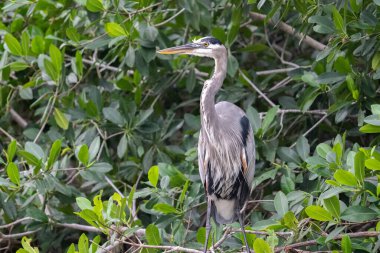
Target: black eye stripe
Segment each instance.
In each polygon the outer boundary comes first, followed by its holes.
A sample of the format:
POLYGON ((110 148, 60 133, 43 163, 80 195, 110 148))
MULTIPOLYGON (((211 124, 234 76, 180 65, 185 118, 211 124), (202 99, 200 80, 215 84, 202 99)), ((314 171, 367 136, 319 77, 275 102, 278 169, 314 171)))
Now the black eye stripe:
POLYGON ((215 38, 210 36, 211 37, 206 37, 201 40, 201 42, 206 43, 209 45, 209 44, 220 45, 222 44, 219 40, 215 38))

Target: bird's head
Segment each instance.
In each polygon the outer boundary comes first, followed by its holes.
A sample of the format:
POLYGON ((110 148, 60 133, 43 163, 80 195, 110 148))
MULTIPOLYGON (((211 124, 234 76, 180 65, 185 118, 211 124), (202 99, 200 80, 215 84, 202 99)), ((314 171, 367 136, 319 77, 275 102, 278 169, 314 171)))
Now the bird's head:
POLYGON ((157 53, 162 54, 182 54, 193 55, 203 57, 217 58, 221 56, 226 56, 226 49, 222 43, 217 39, 213 37, 209 36, 194 41, 191 43, 175 47, 168 48, 157 51, 157 53))

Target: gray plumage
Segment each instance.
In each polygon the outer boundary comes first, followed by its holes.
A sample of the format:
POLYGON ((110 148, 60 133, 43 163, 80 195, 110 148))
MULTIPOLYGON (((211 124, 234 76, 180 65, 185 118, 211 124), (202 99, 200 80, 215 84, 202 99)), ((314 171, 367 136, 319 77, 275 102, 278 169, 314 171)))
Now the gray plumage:
POLYGON ((207 251, 207 247, 210 229, 210 225, 209 221, 211 214, 217 223, 225 224, 230 223, 238 219, 241 225, 243 232, 247 250, 249 253, 249 247, 246 238, 243 225, 243 216, 240 212, 250 194, 255 168, 255 147, 253 133, 250 123, 243 110, 231 103, 223 101, 215 104, 215 95, 221 87, 225 78, 227 70, 227 50, 218 40, 212 37, 206 37, 186 45, 166 49, 157 51, 162 54, 187 54, 213 58, 215 62, 215 68, 212 77, 204 83, 200 100, 201 128, 198 145, 198 151, 199 171, 201 179, 206 191, 208 207, 207 209, 206 230, 206 237, 205 252, 207 251))

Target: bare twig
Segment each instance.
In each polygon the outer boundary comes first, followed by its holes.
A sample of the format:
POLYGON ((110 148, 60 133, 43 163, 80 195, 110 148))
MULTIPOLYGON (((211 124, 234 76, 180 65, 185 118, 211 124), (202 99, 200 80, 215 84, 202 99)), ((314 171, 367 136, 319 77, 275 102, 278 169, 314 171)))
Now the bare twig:
POLYGON ((113 183, 106 175, 105 178, 108 183, 118 194, 124 198, 125 198, 123 194, 121 192, 113 183))
POLYGON ((34 230, 30 231, 23 232, 21 233, 11 234, 5 235, 7 234, 0 233, 0 239, 15 239, 20 238, 24 236, 28 236, 33 234, 39 231, 40 230, 41 230, 41 228, 39 229, 34 230))
MULTIPOLYGON (((269 23, 278 27, 279 29, 300 39, 300 41, 312 47, 317 50, 321 50, 320 51, 324 50, 327 46, 320 42, 307 35, 304 34, 296 31, 295 28, 283 22, 278 22, 277 24, 274 20, 270 19, 269 23)), ((250 15, 252 19, 257 20, 265 20, 266 16, 266 15, 254 12, 251 12, 250 15)))
POLYGON ((83 62, 90 65, 95 65, 95 66, 115 72, 121 72, 122 70, 122 69, 106 65, 107 64, 103 64, 95 61, 96 60, 82 59, 83 62))
POLYGON ((266 75, 276 74, 281 73, 285 73, 299 68, 295 67, 289 67, 291 68, 286 68, 276 69, 270 70, 258 71, 256 73, 257 76, 266 75))
MULTIPOLYGON (((308 114, 323 115, 327 115, 327 110, 313 110, 303 111, 299 109, 281 109, 277 111, 277 114, 283 114, 293 113, 308 114)), ((263 118, 266 114, 267 112, 259 112, 260 118, 263 118)))
MULTIPOLYGON (((376 237, 380 235, 380 232, 372 231, 367 231, 365 232, 360 232, 343 234, 333 237, 333 240, 341 240, 345 234, 351 238, 371 237, 376 237)), ((291 249, 308 246, 315 245, 318 243, 317 240, 309 240, 311 241, 307 241, 296 243, 289 245, 275 248, 275 252, 279 252, 284 251, 282 250, 288 251, 291 249)))
POLYGON ((12 118, 20 127, 25 128, 26 128, 28 124, 26 120, 19 115, 13 108, 10 108, 9 112, 10 112, 12 118))
POLYGON ((34 220, 34 218, 30 217, 25 217, 20 219, 19 219, 10 223, 3 225, 0 226, 0 229, 10 228, 11 227, 18 224, 28 220, 34 220))
POLYGON ((130 242, 123 241, 124 244, 130 245, 135 247, 146 248, 158 249, 175 251, 179 252, 196 253, 202 253, 203 251, 187 248, 186 248, 179 246, 171 246, 153 245, 149 245, 141 244, 130 242))
POLYGON ((14 140, 15 138, 5 130, 4 129, 0 127, 0 132, 2 133, 6 136, 11 140, 14 140))
POLYGON ((91 226, 89 226, 73 223, 55 223, 56 226, 68 228, 82 231, 91 232, 96 232, 94 233, 103 232, 99 229, 91 226))
POLYGON ((274 107, 276 106, 261 90, 246 76, 240 69, 239 72, 246 81, 250 84, 252 88, 264 98, 270 105, 270 106, 274 107))
POLYGON ((171 17, 166 20, 164 20, 164 21, 154 25, 155 27, 159 27, 166 24, 177 17, 178 16, 183 12, 186 10, 183 7, 179 12, 174 15, 171 16, 171 17))
POLYGON ((292 79, 292 78, 288 76, 288 77, 285 78, 279 82, 271 88, 270 87, 269 91, 273 91, 286 85, 293 80, 292 79))

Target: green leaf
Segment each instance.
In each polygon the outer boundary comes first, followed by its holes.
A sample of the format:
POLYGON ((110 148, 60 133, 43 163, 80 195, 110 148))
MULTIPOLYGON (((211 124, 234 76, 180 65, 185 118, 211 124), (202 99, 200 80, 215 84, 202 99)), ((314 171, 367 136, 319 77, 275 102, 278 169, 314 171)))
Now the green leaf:
POLYGON ((256 134, 261 127, 261 121, 260 116, 256 109, 251 106, 249 106, 246 113, 252 127, 254 133, 256 134))
POLYGON ((380 66, 380 52, 378 52, 373 56, 371 64, 373 70, 377 70, 380 66))
POLYGON ((342 169, 338 169, 334 174, 334 177, 337 182, 343 185, 352 186, 357 186, 357 181, 355 175, 354 175, 350 172, 342 169))
POLYGON ((19 155, 24 158, 29 165, 36 166, 40 166, 41 164, 41 160, 39 159, 35 156, 29 152, 22 150, 20 150, 16 153, 19 155))
POLYGON ((370 158, 370 159, 365 160, 365 165, 368 169, 373 170, 380 170, 380 161, 374 158, 370 158))
POLYGON ((288 204, 288 200, 284 193, 280 191, 276 193, 274 200, 274 205, 277 212, 279 216, 279 217, 283 217, 288 211, 289 209, 288 204))
POLYGON ((76 253, 74 242, 73 244, 72 242, 68 249, 66 253, 76 253))
POLYGON ((53 44, 50 44, 49 51, 50 57, 54 66, 56 71, 57 71, 58 75, 59 77, 62 69, 63 59, 62 54, 58 48, 53 44))
POLYGON ((23 55, 27 56, 29 53, 30 42, 30 38, 27 30, 24 30, 22 34, 21 40, 21 44, 23 55))
POLYGON ((346 33, 345 30, 345 24, 343 19, 338 10, 334 7, 333 10, 333 19, 335 26, 335 27, 338 31, 342 33, 346 33))
POLYGON ((272 251, 268 243, 262 239, 261 238, 257 238, 254 242, 253 244, 253 248, 255 253, 272 253, 272 251))
POLYGON ((10 180, 15 184, 19 186, 20 184, 20 176, 18 167, 13 162, 9 162, 6 168, 6 170, 7 174, 10 180))
POLYGON ((329 221, 333 220, 332 215, 325 209, 319 206, 312 205, 307 207, 306 207, 305 211, 308 216, 313 219, 321 221, 329 221))
POLYGON ((69 122, 65 115, 57 108, 55 108, 54 111, 54 118, 56 122, 59 127, 65 130, 67 130, 69 126, 69 122))
POLYGON ((332 149, 328 144, 324 143, 320 143, 316 148, 316 150, 319 156, 326 159, 327 154, 332 151, 332 149))
POLYGON ((12 68, 10 69, 16 72, 24 70, 30 67, 29 64, 22 62, 12 62, 9 66, 12 68))
POLYGON ((354 166, 355 176, 360 183, 362 184, 364 179, 365 171, 365 155, 363 152, 359 151, 355 154, 354 161, 354 166))
POLYGON ((293 230, 296 230, 298 226, 298 222, 299 223, 297 219, 292 211, 288 211, 284 216, 281 221, 282 224, 289 228, 293 230))
POLYGON ((61 144, 62 144, 61 140, 56 140, 52 145, 48 159, 47 168, 45 169, 49 170, 57 159, 58 159, 61 149, 61 144))
POLYGON ((66 36, 71 40, 75 42, 79 42, 80 40, 80 35, 75 27, 70 27, 66 29, 66 36))
POLYGON ((301 158, 305 161, 309 156, 310 150, 310 146, 307 139, 302 135, 298 138, 298 139, 296 143, 296 148, 297 152, 301 158))
POLYGON ((44 66, 47 74, 51 79, 57 83, 60 75, 57 70, 55 66, 50 60, 46 59, 44 59, 44 66))
POLYGON ((339 200, 337 196, 332 196, 332 197, 324 199, 323 202, 325 207, 335 218, 339 219, 340 213, 340 205, 339 200))
POLYGON ((87 166, 89 161, 89 153, 88 146, 85 144, 83 144, 80 148, 78 153, 77 156, 78 159, 83 165, 87 166))
POLYGON ((160 245, 162 242, 158 228, 153 224, 149 224, 146 229, 146 238, 149 245, 160 245))
POLYGON ((270 125, 273 121, 275 118, 277 114, 278 108, 279 110, 279 106, 274 106, 276 107, 273 107, 269 110, 268 111, 265 116, 263 120, 261 128, 262 128, 263 131, 262 134, 263 136, 268 129, 270 125))
POLYGON ((371 110, 372 114, 376 115, 380 115, 380 104, 372 104, 371 106, 371 110))
POLYGON ((16 140, 12 140, 9 144, 7 150, 7 160, 8 162, 12 162, 15 154, 16 154, 17 146, 16 140))
POLYGON ((229 76, 234 77, 236 73, 239 68, 239 64, 236 58, 231 54, 228 55, 227 64, 227 72, 229 76))
POLYGON ((39 253, 39 252, 38 248, 34 247, 34 249, 30 244, 32 240, 33 239, 28 239, 27 237, 23 236, 21 242, 21 246, 22 244, 23 249, 25 249, 27 253, 39 253))
POLYGON ((112 37, 126 36, 128 35, 121 25, 117 24, 119 23, 110 22, 105 24, 105 29, 108 35, 112 37))
POLYGON ((100 147, 100 140, 99 136, 98 136, 94 138, 90 145, 89 150, 89 161, 93 161, 96 157, 99 151, 100 147))
POLYGON ((20 56, 22 55, 22 49, 20 43, 18 41, 12 34, 8 33, 4 35, 4 41, 7 46, 7 47, 11 53, 15 55, 20 56))
POLYGON ((124 123, 124 119, 118 110, 112 107, 106 107, 104 108, 103 109, 103 113, 104 117, 113 123, 119 125, 123 125, 124 123))
POLYGON ((76 200, 76 202, 79 208, 82 210, 88 209, 91 210, 93 209, 91 202, 91 201, 83 197, 77 197, 76 200))
POLYGON ((157 186, 157 184, 159 177, 159 167, 157 166, 153 166, 149 169, 148 174, 148 178, 150 183, 155 187, 157 186))
POLYGON ((298 164, 302 163, 301 162, 299 157, 297 153, 292 149, 288 147, 279 147, 277 151, 278 156, 282 159, 281 160, 288 162, 292 162, 298 164))
POLYGON ((154 205, 153 209, 160 212, 164 214, 168 214, 173 213, 178 214, 179 212, 172 206, 168 204, 164 203, 158 203, 154 205))
POLYGON ((45 49, 45 42, 43 37, 39 35, 36 35, 32 40, 32 47, 31 45, 32 52, 38 55, 44 53, 45 49))
POLYGON ((89 11, 94 12, 98 12, 104 10, 104 9, 103 5, 102 0, 87 0, 86 5, 86 7, 89 11))
POLYGON ((129 46, 126 54, 126 60, 125 58, 127 66, 131 68, 134 67, 135 63, 135 51, 133 47, 131 46, 129 46))
POLYGON ((74 73, 78 75, 81 78, 83 75, 83 67, 82 56, 80 52, 81 51, 76 51, 75 58, 76 59, 72 59, 72 66, 74 73))
POLYGON ((124 156, 127 149, 127 138, 125 134, 120 138, 120 140, 117 147, 117 154, 119 158, 122 158, 124 156))
POLYGON ((341 215, 341 219, 351 222, 362 222, 374 219, 378 217, 379 216, 376 211, 370 208, 362 206, 350 206, 344 210, 341 215))
POLYGON ((88 253, 89 251, 88 252, 89 245, 89 241, 87 237, 83 232, 79 239, 78 243, 78 247, 79 253, 88 253))
POLYGON ((364 122, 375 126, 380 126, 380 115, 376 114, 372 115, 365 117, 364 122))
POLYGON ((350 237, 347 235, 343 235, 341 242, 342 250, 343 253, 352 253, 352 246, 350 237))
POLYGON ((363 126, 358 130, 364 133, 380 133, 380 126, 376 126, 368 124, 367 124, 363 126))

